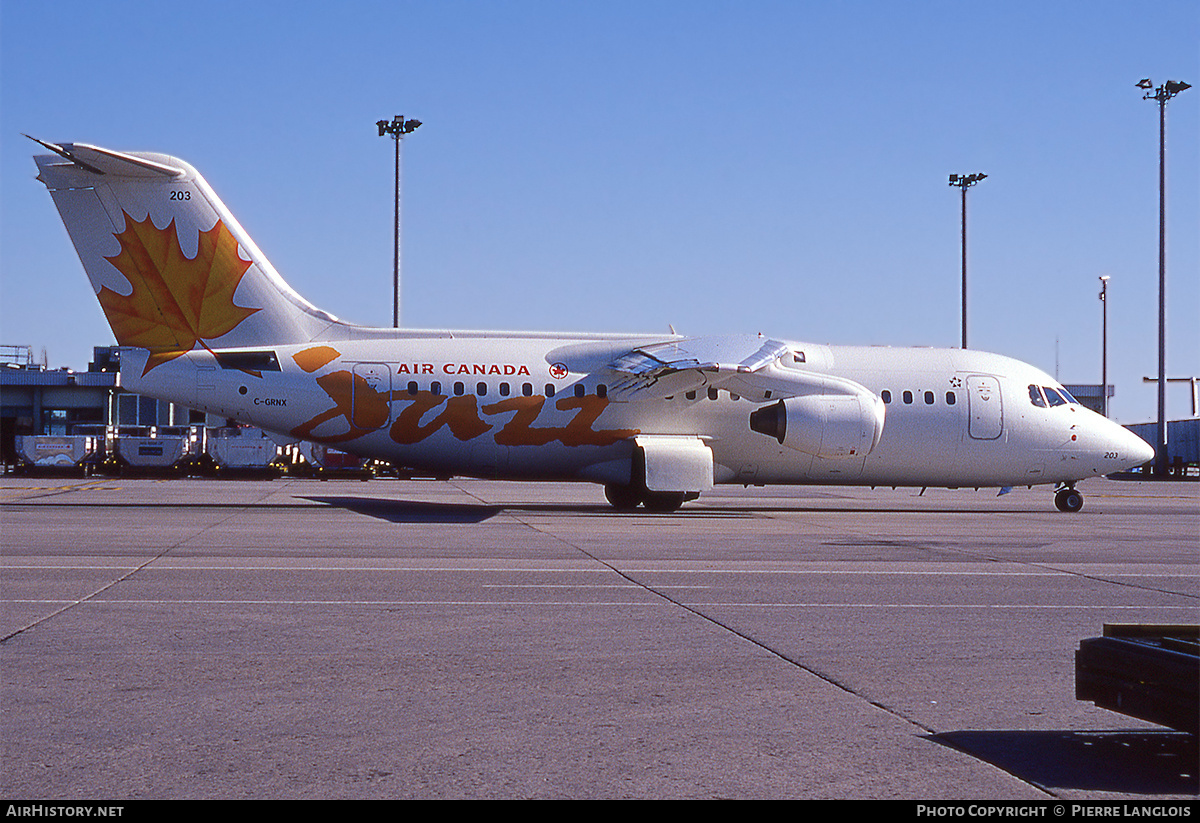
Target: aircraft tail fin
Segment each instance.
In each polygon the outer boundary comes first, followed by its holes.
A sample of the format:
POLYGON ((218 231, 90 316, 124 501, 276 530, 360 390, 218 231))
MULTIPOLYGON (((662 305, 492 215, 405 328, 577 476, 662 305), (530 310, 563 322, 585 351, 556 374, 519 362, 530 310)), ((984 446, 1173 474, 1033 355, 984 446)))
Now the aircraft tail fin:
POLYGON ((162 154, 118 152, 85 144, 52 144, 31 138, 54 154, 35 156, 40 180, 47 186, 119 344, 149 349, 158 362, 197 348, 222 348, 308 342, 338 320, 308 303, 288 286, 196 170, 179 159, 162 154))

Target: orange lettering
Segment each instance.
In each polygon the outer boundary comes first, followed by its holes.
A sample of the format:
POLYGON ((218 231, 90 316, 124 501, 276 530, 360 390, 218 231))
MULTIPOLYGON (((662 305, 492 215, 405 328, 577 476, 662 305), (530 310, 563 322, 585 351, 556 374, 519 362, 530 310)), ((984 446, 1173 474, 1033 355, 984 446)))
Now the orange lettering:
POLYGON ((530 425, 538 416, 543 406, 545 398, 537 396, 511 398, 483 407, 482 411, 488 415, 499 414, 511 411, 517 412, 512 419, 493 437, 498 445, 512 446, 544 445, 557 439, 561 429, 553 428, 534 428, 530 425))
POLYGON ((374 390, 363 378, 348 371, 342 370, 317 378, 316 382, 334 402, 334 407, 293 429, 290 433, 296 437, 324 442, 341 442, 356 439, 385 425, 390 413, 388 399, 374 390), (349 425, 349 430, 343 434, 328 436, 313 436, 313 431, 322 424, 343 415, 349 425))
POLYGON ((582 397, 570 397, 557 400, 556 407, 561 411, 579 409, 578 413, 562 431, 561 441, 568 446, 592 445, 597 446, 607 446, 641 433, 636 429, 594 430, 592 426, 609 403, 609 399, 591 395, 582 397))
POLYGON ((488 431, 493 427, 479 419, 476 397, 468 395, 449 398, 426 391, 419 391, 405 409, 398 414, 390 430, 390 436, 395 442, 405 445, 411 445, 426 439, 443 426, 447 426, 452 434, 461 441, 469 440, 488 431), (429 411, 445 402, 447 407, 432 420, 424 425, 420 423, 422 417, 429 411))

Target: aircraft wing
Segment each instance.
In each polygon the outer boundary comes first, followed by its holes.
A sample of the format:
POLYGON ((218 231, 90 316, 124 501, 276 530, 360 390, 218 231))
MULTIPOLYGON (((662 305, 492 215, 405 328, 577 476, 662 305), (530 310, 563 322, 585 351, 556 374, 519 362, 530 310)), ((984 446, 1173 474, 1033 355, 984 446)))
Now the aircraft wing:
POLYGON ((677 339, 640 346, 618 357, 608 364, 608 368, 622 375, 610 389, 621 399, 637 399, 639 395, 664 396, 700 386, 719 382, 721 376, 756 371, 790 351, 786 343, 757 335, 732 335, 677 339))
POLYGON ((715 336, 676 339, 639 346, 613 359, 606 367, 620 375, 609 389, 613 399, 631 401, 645 398, 670 396, 704 386, 720 387, 734 394, 758 401, 814 394, 860 394, 869 391, 856 382, 809 370, 797 364, 785 367, 784 362, 793 359, 790 344, 758 334, 715 336))

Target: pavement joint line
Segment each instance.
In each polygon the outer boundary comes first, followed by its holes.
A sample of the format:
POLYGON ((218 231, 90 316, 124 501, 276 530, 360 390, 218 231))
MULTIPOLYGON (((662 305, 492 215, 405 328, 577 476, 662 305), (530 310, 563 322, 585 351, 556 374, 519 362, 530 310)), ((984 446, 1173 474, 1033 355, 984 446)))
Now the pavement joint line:
MULTIPOLYGON (((641 581, 578 545, 558 535, 526 522, 516 515, 510 515, 529 528, 566 545, 608 568, 614 573, 660 598, 664 601, 748 642, 771 655, 813 676, 855 698, 930 735, 937 734, 935 730, 906 715, 902 712, 872 699, 825 673, 772 647, 768 644, 696 608, 673 597, 661 590, 641 581)), ((462 492, 487 505, 483 499, 455 484, 462 492)))
POLYGON ((120 583, 130 578, 146 567, 165 556, 173 550, 199 535, 224 523, 237 513, 232 511, 227 517, 203 527, 197 532, 183 537, 173 545, 168 546, 157 554, 106 584, 90 594, 72 601, 49 614, 43 616, 24 626, 18 628, 0 638, 0 645, 38 626, 46 623, 77 606, 91 601, 120 583))

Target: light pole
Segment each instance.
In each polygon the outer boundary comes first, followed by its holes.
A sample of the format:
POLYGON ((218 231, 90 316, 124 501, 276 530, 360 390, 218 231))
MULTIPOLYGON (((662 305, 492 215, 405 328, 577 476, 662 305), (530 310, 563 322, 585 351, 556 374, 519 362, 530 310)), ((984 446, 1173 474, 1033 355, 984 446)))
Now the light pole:
POLYGON ((396 115, 392 121, 382 120, 376 122, 379 136, 391 135, 395 142, 394 240, 393 281, 393 328, 399 328, 401 312, 400 285, 401 253, 401 147, 402 139, 421 125, 421 121, 413 119, 406 119, 401 115, 396 115))
POLYGON ((962 201, 961 212, 962 277, 961 318, 962 333, 961 348, 967 349, 967 199, 966 195, 967 189, 988 176, 986 174, 976 173, 968 175, 950 174, 949 179, 949 186, 960 188, 962 201))
POLYGON ((1154 90, 1152 80, 1144 78, 1135 85, 1146 92, 1142 99, 1154 99, 1160 106, 1159 175, 1159 281, 1158 364, 1156 451, 1154 474, 1165 477, 1169 471, 1167 448, 1166 394, 1166 368, 1165 361, 1166 339, 1165 188, 1165 165, 1166 105, 1169 100, 1181 91, 1190 88, 1190 84, 1176 81, 1168 81, 1154 90))
POLYGON ((1105 417, 1109 417, 1108 398, 1107 355, 1108 324, 1107 287, 1110 276, 1099 276, 1101 283, 1101 290, 1099 294, 1099 298, 1102 304, 1102 412, 1105 417))

